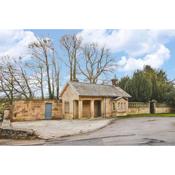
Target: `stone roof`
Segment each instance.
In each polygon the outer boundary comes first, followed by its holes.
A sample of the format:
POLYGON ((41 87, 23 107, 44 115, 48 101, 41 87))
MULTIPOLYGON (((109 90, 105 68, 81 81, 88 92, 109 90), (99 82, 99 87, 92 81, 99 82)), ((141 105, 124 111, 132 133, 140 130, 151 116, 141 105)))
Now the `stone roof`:
POLYGON ((68 84, 74 89, 79 96, 94 96, 98 97, 96 96, 111 97, 127 97, 127 98, 131 97, 131 96, 119 87, 118 87, 111 85, 107 85, 93 84, 78 82, 69 82, 68 84))

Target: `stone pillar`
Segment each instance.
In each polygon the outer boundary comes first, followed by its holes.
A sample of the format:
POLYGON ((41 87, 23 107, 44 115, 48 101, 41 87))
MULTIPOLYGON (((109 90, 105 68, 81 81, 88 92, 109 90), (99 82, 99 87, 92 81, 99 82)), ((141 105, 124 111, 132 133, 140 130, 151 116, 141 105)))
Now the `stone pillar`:
POLYGON ((156 100, 151 100, 149 105, 150 107, 150 113, 154 114, 155 112, 156 114, 156 100))
POLYGON ((101 102, 101 113, 102 117, 106 117, 104 115, 104 99, 102 99, 101 102))
POLYGON ((90 106, 91 118, 94 118, 94 100, 91 100, 90 106))
POLYGON ((81 119, 83 114, 83 101, 81 100, 79 100, 79 106, 78 104, 79 108, 79 119, 81 119))
POLYGON ((1 127, 4 129, 8 129, 12 127, 10 120, 10 110, 8 109, 4 111, 4 116, 3 121, 1 127))

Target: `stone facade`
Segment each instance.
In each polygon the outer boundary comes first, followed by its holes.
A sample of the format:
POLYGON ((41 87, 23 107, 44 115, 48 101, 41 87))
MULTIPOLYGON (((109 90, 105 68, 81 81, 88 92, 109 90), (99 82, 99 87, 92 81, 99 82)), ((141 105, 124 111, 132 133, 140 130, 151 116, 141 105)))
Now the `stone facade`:
POLYGON ((126 116, 128 113, 128 99, 124 98, 121 98, 117 99, 111 102, 113 103, 112 108, 114 108, 110 110, 112 110, 112 116, 126 116))
POLYGON ((72 119, 74 115, 75 110, 74 107, 76 107, 74 103, 75 103, 75 100, 79 100, 79 98, 77 94, 72 92, 71 88, 70 87, 69 85, 62 96, 62 109, 63 115, 65 119, 72 119), (65 106, 67 102, 69 107, 69 112, 65 111, 65 106))
POLYGON ((12 113, 11 120, 13 121, 17 121, 34 120, 40 120, 45 119, 45 105, 49 103, 50 104, 52 104, 52 108, 51 119, 58 119, 62 118, 62 103, 56 100, 18 100, 20 101, 15 101, 13 105, 12 106, 12 113))

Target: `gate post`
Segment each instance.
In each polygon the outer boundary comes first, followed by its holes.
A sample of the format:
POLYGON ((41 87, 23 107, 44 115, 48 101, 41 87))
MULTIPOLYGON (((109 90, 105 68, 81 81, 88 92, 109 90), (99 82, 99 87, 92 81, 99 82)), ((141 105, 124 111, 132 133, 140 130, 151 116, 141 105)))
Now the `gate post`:
POLYGON ((151 100, 150 103, 150 112, 151 114, 155 114, 156 112, 156 102, 158 101, 154 100, 151 100))

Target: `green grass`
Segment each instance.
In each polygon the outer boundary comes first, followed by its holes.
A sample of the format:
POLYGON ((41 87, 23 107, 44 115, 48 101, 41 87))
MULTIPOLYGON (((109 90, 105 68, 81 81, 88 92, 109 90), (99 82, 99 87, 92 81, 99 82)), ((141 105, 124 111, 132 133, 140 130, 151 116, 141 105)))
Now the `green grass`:
POLYGON ((117 117, 122 119, 125 118, 130 118, 134 117, 132 118, 137 117, 175 117, 175 113, 162 113, 158 114, 131 114, 133 115, 130 114, 126 116, 121 116, 117 117))

